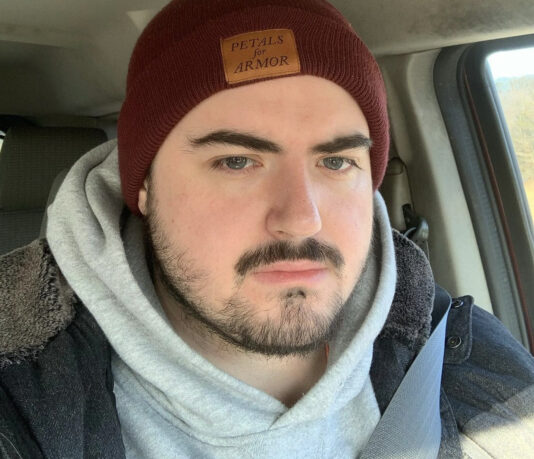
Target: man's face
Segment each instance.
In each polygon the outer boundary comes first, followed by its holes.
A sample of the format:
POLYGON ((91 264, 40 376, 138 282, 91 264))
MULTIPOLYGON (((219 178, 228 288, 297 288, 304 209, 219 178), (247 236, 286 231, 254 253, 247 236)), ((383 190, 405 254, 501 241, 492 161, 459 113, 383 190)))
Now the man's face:
POLYGON ((297 76, 257 83, 217 93, 197 106, 180 121, 162 145, 153 163, 151 173, 139 194, 139 208, 146 218, 155 269, 156 280, 181 312, 183 321, 198 330, 212 332, 241 348, 268 355, 303 354, 317 348, 330 336, 342 309, 360 275, 370 247, 373 214, 368 125, 358 105, 346 91, 328 80, 307 76, 297 76))

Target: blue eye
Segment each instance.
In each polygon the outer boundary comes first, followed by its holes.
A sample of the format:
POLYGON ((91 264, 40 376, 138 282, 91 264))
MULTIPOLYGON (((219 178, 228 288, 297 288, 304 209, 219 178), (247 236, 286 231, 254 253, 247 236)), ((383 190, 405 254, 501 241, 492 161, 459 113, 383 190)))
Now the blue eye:
POLYGON ((338 170, 342 168, 344 164, 344 160, 343 158, 335 157, 329 157, 331 158, 326 158, 323 160, 323 164, 329 169, 336 170, 338 170))
POLYGON ((359 168, 358 164, 352 159, 340 157, 326 157, 321 160, 324 167, 330 170, 337 171, 342 171, 350 168, 355 167, 359 168))
POLYGON ((231 156, 218 159, 212 163, 211 168, 221 170, 221 171, 230 173, 243 171, 243 173, 252 171, 258 164, 257 161, 247 157, 241 156, 231 156))
POLYGON ((243 157, 228 157, 230 158, 225 158, 223 161, 224 165, 228 167, 229 169, 238 170, 245 168, 249 163, 249 158, 243 157))

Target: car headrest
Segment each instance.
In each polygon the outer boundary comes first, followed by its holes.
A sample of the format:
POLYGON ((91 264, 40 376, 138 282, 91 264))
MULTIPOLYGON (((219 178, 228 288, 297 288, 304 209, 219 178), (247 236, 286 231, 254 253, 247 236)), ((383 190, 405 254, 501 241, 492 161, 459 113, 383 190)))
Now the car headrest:
POLYGON ((70 168, 74 162, 86 152, 107 140, 106 134, 101 129, 86 128, 39 127, 14 126, 7 131, 0 154, 0 211, 43 209, 46 205, 51 186, 58 173, 65 168, 70 168))

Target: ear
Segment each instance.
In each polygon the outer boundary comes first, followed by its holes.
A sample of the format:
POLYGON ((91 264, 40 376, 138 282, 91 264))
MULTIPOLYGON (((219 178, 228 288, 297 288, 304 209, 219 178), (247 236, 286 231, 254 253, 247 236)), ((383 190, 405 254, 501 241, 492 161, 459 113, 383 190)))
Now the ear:
POLYGON ((138 197, 138 207, 140 211, 143 216, 146 216, 147 212, 147 204, 148 184, 148 180, 145 178, 141 187, 139 190, 138 197))

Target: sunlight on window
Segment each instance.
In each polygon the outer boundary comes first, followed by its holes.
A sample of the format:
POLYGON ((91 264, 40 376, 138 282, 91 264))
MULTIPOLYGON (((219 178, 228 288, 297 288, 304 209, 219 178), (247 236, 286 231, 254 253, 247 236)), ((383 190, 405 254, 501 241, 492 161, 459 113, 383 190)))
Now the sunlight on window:
POLYGON ((512 141, 522 177, 532 216, 534 217, 534 47, 494 53, 488 57, 489 66, 495 82, 512 141))
POLYGON ((528 75, 534 75, 534 48, 525 48, 521 49, 498 52, 493 54, 488 57, 488 61, 494 78, 496 80, 504 78, 519 78, 528 75))

